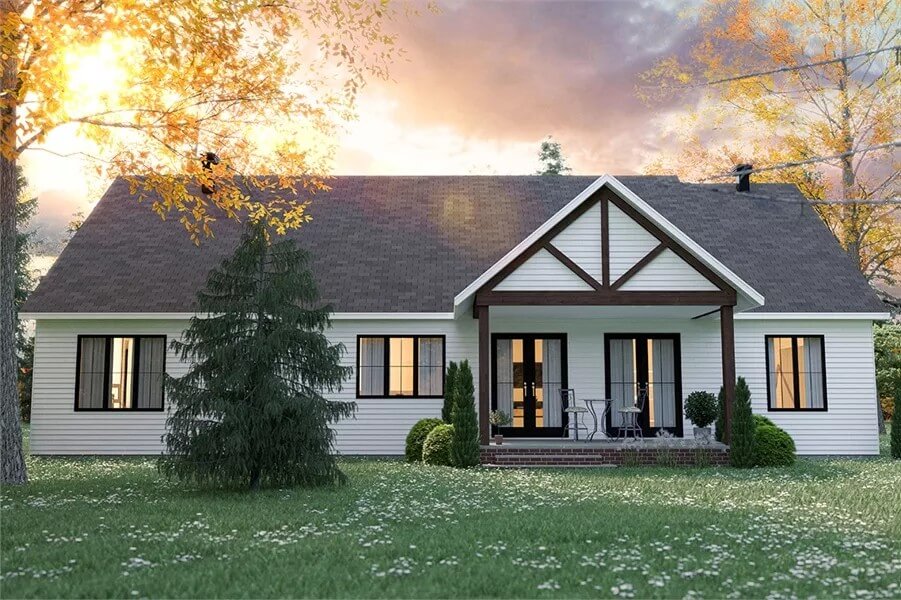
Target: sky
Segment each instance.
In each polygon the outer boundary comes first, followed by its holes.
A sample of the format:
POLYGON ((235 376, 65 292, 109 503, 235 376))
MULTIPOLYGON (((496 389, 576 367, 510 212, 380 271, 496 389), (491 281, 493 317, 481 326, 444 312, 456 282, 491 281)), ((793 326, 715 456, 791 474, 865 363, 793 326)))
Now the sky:
MULTIPOLYGON (((334 174, 530 174, 538 168, 537 152, 540 142, 549 134, 561 143, 575 174, 633 174, 675 142, 662 133, 684 106, 646 106, 634 96, 639 74, 667 55, 683 54, 691 40, 691 21, 680 17, 687 5, 683 2, 622 0, 568 1, 519 1, 443 0, 436 14, 425 9, 416 17, 398 19, 393 28, 406 55, 392 66, 390 81, 371 81, 358 102, 359 119, 347 125, 338 138, 334 174)), ((58 239, 75 211, 89 212, 108 182, 98 180, 91 164, 80 159, 37 152, 22 158, 33 193, 39 194, 38 234, 52 241, 58 239)), ((53 132, 45 146, 63 154, 90 150, 70 127, 53 132)), ((86 83, 96 87, 95 73, 108 67, 100 56, 86 68, 86 83)))

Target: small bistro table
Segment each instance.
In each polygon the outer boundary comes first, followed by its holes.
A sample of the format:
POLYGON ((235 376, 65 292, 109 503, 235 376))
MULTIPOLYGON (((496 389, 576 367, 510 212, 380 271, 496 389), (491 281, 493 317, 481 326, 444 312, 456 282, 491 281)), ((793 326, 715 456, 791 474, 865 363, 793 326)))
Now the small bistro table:
MULTIPOLYGON (((586 441, 590 442, 599 431, 599 425, 601 425, 601 420, 605 417, 610 405, 611 400, 607 398, 588 398, 583 400, 589 412, 592 416, 594 420, 594 426, 593 430, 588 436, 586 441), (595 405, 599 403, 602 404, 600 412, 595 405)), ((605 439, 609 437, 606 432, 605 424, 601 429, 601 434, 605 439)))

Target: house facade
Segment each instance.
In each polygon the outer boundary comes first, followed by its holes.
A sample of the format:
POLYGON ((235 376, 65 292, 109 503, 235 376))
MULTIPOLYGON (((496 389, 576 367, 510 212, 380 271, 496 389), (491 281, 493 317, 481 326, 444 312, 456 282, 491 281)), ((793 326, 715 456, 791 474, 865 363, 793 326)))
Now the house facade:
MULTIPOLYGON (((613 435, 625 424, 617 409, 644 400, 639 423, 646 437, 663 431, 690 438, 693 424, 683 416, 683 399, 696 389, 733 395, 736 375, 747 379, 754 409, 790 432, 801 454, 878 454, 878 443, 872 323, 888 315, 852 262, 794 187, 760 184, 743 194, 727 186, 685 184, 672 177, 566 177, 340 177, 311 204, 312 223, 291 234, 310 253, 322 296, 335 310, 329 339, 343 343, 353 375, 334 397, 357 402, 357 414, 337 426, 337 451, 347 454, 402 455, 404 438, 417 419, 441 415, 446 363, 468 359, 474 371, 482 443, 490 443, 489 410, 500 409, 514 417, 500 432, 509 437, 556 439, 574 435, 559 390, 574 389, 577 399, 608 399, 613 408, 603 425, 613 435)), ((223 219, 215 224, 216 237, 195 248, 177 224, 165 222, 130 196, 127 182, 115 181, 26 305, 23 316, 36 320, 31 447, 34 454, 155 454, 161 452, 167 409, 162 374, 177 376, 187 368, 168 347, 182 335, 207 272, 235 248, 241 226, 223 219)))

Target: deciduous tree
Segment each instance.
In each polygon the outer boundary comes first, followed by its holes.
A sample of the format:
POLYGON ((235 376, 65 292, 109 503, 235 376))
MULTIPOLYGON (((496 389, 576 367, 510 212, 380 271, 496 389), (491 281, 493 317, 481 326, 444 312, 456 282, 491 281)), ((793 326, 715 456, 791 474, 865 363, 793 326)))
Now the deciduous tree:
POLYGON ((668 57, 644 74, 640 94, 651 101, 679 95, 689 108, 686 117, 674 127, 682 150, 654 161, 647 169, 651 173, 674 172, 686 179, 701 179, 727 171, 732 164, 747 163, 763 166, 837 155, 841 158, 754 175, 755 180, 795 182, 809 198, 852 200, 841 204, 816 206, 817 211, 869 281, 892 281, 901 267, 901 222, 898 205, 871 205, 870 201, 898 197, 899 169, 896 148, 866 149, 898 141, 901 98, 896 50, 901 22, 901 4, 893 0, 707 0, 692 15, 699 36, 686 60, 668 57), (782 72, 740 77, 785 68, 782 72), (834 61, 798 69, 794 66, 834 61))
POLYGON ((81 135, 96 146, 96 165, 106 176, 127 176, 138 200, 154 192, 150 209, 179 221, 196 242, 210 233, 216 213, 231 218, 241 213, 281 231, 306 223, 309 195, 325 185, 329 136, 336 125, 352 115, 355 97, 368 77, 383 77, 397 50, 385 24, 397 11, 388 1, 310 0, 210 2, 203 0, 174 0, 163 4, 138 0, 112 2, 77 0, 0 0, 0 243, 0 436, 2 440, 2 482, 19 483, 26 481, 16 407, 13 303, 16 163, 23 152, 38 149, 56 152, 46 145, 50 133, 67 124, 77 126, 81 135), (248 187, 264 190, 266 201, 252 201, 248 187))
POLYGON ((568 166, 560 143, 556 141, 549 135, 540 145, 539 155, 539 159, 541 166, 536 173, 538 175, 565 175, 573 170, 568 166))

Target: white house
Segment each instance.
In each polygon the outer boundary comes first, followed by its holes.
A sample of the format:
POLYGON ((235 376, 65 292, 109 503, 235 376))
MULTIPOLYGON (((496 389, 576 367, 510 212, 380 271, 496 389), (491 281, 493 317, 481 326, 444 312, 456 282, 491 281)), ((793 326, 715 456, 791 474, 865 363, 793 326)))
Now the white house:
MULTIPOLYGON (((757 185, 749 192, 736 192, 733 186, 685 184, 672 177, 342 177, 331 182, 332 191, 317 195, 310 209, 314 221, 291 234, 312 254, 321 294, 336 310, 330 337, 346 345, 346 362, 356 373, 336 397, 357 401, 357 417, 338 424, 338 451, 350 454, 401 455, 407 431, 419 419, 441 413, 445 363, 468 358, 474 369, 483 443, 489 443, 488 411, 494 406, 514 415, 506 437, 559 438, 569 434, 558 390, 571 387, 579 398, 611 398, 614 408, 635 402, 637 389, 648 390, 639 422, 647 436, 665 428, 678 436, 691 436, 692 425, 683 418, 682 399, 695 390, 732 393, 736 374, 751 386, 753 408, 791 433, 801 454, 878 454, 872 322, 888 316, 856 267, 792 185, 757 185)), ((168 407, 160 374, 180 375, 185 369, 167 344, 181 335, 208 271, 233 250, 242 228, 226 218, 215 222, 215 237, 196 248, 178 224, 164 221, 130 196, 127 182, 115 181, 28 301, 23 316, 36 321, 31 448, 34 454, 159 454, 168 407)), ((616 409, 604 421, 613 434, 622 422, 616 409)))

